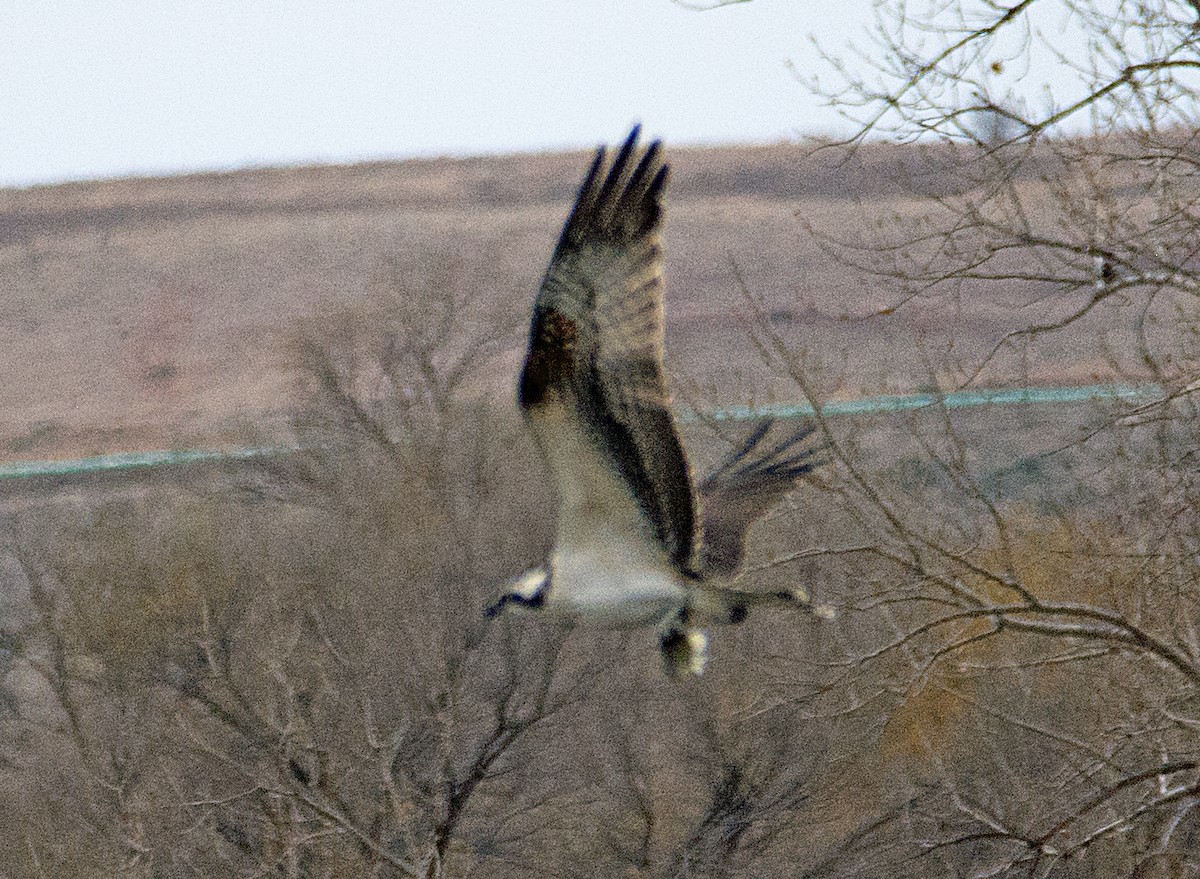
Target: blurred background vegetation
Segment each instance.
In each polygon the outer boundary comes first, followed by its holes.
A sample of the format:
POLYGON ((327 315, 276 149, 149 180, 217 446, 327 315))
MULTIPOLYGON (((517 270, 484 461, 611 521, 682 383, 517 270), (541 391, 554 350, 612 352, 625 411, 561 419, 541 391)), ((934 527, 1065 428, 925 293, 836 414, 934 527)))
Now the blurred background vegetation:
POLYGON ((733 403, 822 402, 858 394, 932 390, 935 403, 916 412, 816 419, 833 460, 754 531, 744 588, 803 585, 839 612, 834 621, 782 614, 716 633, 711 671, 696 681, 664 680, 650 632, 605 633, 479 617, 492 593, 546 550, 553 498, 510 398, 536 279, 583 163, 580 155, 275 171, 0 192, 1 273, 12 293, 5 317, 10 458, 194 441, 293 444, 290 453, 149 472, 4 484, 0 573, 0 876, 934 876, 1177 877, 1200 871, 1200 662, 1195 384, 1197 371, 1196 9, 1186 4, 1026 3, 1009 8, 963 2, 945 27, 919 4, 881 3, 876 43, 859 60, 828 58, 840 81, 816 84, 860 119, 862 140, 680 152, 669 214, 669 359, 678 400, 701 415, 683 430, 699 475, 743 433, 702 413, 733 403), (1100 381, 1157 385, 1157 399, 951 411, 935 398, 956 388, 1100 381), (1089 35, 1065 93, 1033 101, 997 91, 991 74, 1056 47, 1046 8, 1089 35))

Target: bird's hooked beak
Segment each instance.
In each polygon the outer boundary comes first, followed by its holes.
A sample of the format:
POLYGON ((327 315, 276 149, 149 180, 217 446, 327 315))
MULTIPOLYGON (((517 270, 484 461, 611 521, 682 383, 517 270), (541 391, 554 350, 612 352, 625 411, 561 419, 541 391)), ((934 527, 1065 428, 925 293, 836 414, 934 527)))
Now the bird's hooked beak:
POLYGON ((544 604, 549 588, 550 575, 545 568, 540 566, 527 571, 511 583, 497 599, 484 609, 484 617, 491 618, 498 616, 506 605, 511 604, 532 609, 540 608, 544 604))

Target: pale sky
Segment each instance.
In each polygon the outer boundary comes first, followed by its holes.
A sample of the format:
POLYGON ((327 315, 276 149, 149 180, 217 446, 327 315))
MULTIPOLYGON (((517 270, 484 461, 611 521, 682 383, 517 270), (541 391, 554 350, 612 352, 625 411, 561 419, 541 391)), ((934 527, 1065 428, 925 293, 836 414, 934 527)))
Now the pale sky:
POLYGON ((757 142, 850 130, 797 80, 788 63, 805 74, 821 70, 810 35, 835 48, 860 37, 870 17, 870 0, 757 0, 707 12, 690 11, 668 0, 216 0, 0 0, 0 185, 253 166, 586 147, 620 138, 634 120, 673 143, 757 142))

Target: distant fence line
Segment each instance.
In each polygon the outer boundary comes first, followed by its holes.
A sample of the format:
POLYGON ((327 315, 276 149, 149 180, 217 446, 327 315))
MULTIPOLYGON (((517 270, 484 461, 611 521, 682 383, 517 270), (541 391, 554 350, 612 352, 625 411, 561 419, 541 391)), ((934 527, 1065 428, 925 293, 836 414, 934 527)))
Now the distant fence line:
MULTIPOLYGON (((1151 401, 1164 398, 1164 390, 1156 384, 1129 385, 1128 384, 955 391, 942 394, 929 393, 874 397, 829 402, 821 406, 823 416, 856 416, 915 410, 939 404, 949 409, 989 406, 1065 404, 1102 400, 1151 401)), ((20 462, 0 465, 0 480, 62 476, 198 463, 247 460, 298 451, 298 445, 285 445, 224 449, 159 450, 144 452, 125 452, 71 459, 20 462)), ((706 419, 722 421, 745 421, 767 416, 784 418, 811 416, 816 410, 806 402, 717 408, 701 415, 691 410, 680 411, 679 420, 685 424, 706 419)))
MULTIPOLYGON (((1096 400, 1157 400, 1166 396, 1158 384, 1127 385, 1115 384, 1071 387, 1035 387, 1004 389, 988 389, 892 396, 878 396, 842 401, 832 401, 820 406, 823 416, 866 415, 920 409, 939 404, 949 409, 997 405, 1081 403, 1096 400)), ((815 408, 809 403, 792 403, 734 407, 713 410, 705 416, 717 420, 748 420, 769 415, 777 417, 801 417, 815 414, 815 408)), ((679 420, 686 421, 700 420, 696 413, 684 413, 679 420)))

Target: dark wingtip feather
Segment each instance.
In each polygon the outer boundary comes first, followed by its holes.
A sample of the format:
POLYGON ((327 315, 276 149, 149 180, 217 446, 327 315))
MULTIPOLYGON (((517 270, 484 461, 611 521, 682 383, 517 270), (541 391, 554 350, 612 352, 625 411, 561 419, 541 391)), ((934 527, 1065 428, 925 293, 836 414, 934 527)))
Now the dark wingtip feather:
POLYGON ((578 191, 575 204, 564 227, 559 247, 580 242, 591 235, 620 238, 645 234, 654 228, 661 216, 661 199, 670 168, 661 159, 661 141, 655 140, 643 150, 635 169, 630 170, 633 157, 637 154, 641 125, 636 124, 622 143, 611 163, 607 163, 608 151, 603 145, 597 151, 591 166, 578 191))
POLYGON ((755 455, 756 451, 776 423, 773 417, 768 416, 759 420, 737 450, 727 456, 705 481, 706 485, 732 477, 743 479, 758 477, 768 477, 781 480, 792 480, 813 471, 826 461, 822 454, 825 445, 795 451, 796 446, 808 439, 817 429, 811 422, 806 422, 763 454, 755 455))
POLYGON ((628 164, 636 145, 636 140, 641 128, 636 125, 630 135, 621 146, 610 168, 597 200, 600 205, 605 205, 611 200, 617 190, 624 188, 628 164))
POLYGON ((759 470, 762 475, 789 481, 812 472, 824 464, 828 463, 828 459, 818 455, 821 450, 811 449, 785 461, 770 465, 759 470))
POLYGON ((596 150, 589 170, 579 188, 579 195, 589 192, 593 187, 603 166, 606 155, 606 147, 600 146, 596 150))
POLYGON ((816 428, 814 424, 806 422, 797 430, 787 437, 759 459, 756 465, 762 472, 773 475, 793 474, 797 476, 811 471, 816 466, 815 459, 824 447, 820 446, 801 450, 797 453, 792 453, 796 446, 806 440, 815 432, 816 428))
POLYGON ((607 150, 601 145, 596 151, 589 169, 578 189, 572 210, 563 228, 558 247, 562 248, 564 244, 578 236, 578 231, 586 222, 593 211, 596 201, 596 182, 603 168, 607 150))
POLYGON ((774 419, 768 416, 759 420, 755 427, 736 451, 727 457, 717 469, 718 473, 727 472, 746 457, 758 444, 765 436, 774 424, 774 419))
POLYGON ((824 444, 813 448, 797 447, 814 433, 815 427, 807 421, 761 454, 760 450, 776 422, 770 417, 759 420, 737 450, 725 459, 717 470, 704 480, 700 488, 701 496, 711 514, 705 517, 700 563, 704 576, 732 576, 739 569, 744 553, 747 529, 794 487, 796 480, 824 463, 824 444))
POLYGON ((627 190, 632 192, 638 189, 655 161, 661 149, 661 141, 657 140, 648 145, 627 185, 627 190))
MULTIPOLYGON (((669 177, 670 169, 670 165, 665 163, 659 169, 648 188, 648 198, 659 199, 669 177)), ((651 145, 656 148, 661 145, 661 141, 656 141, 651 145)))

